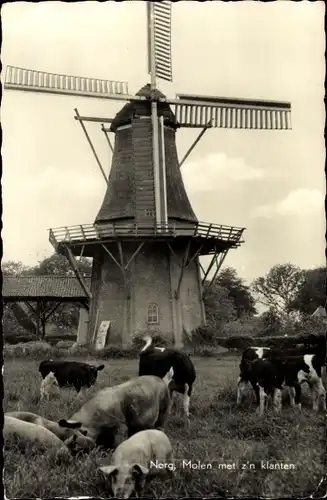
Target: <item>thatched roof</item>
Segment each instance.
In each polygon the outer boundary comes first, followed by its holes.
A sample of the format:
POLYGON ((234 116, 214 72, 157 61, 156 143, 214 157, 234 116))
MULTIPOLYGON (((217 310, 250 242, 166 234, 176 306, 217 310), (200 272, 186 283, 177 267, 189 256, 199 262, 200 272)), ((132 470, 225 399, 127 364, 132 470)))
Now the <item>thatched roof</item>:
MULTIPOLYGON (((126 104, 116 115, 111 125, 110 130, 114 133, 118 127, 131 123, 132 118, 136 116, 151 116, 151 100, 147 101, 133 101, 126 104)), ((164 116, 164 123, 176 129, 178 126, 175 116, 171 110, 169 105, 165 103, 158 103, 158 116, 164 116)), ((152 94, 156 97, 165 97, 164 94, 157 89, 154 91, 151 90, 151 85, 147 84, 136 93, 137 96, 144 96, 149 98, 152 94)))
MULTIPOLYGON (((31 301, 34 299, 36 300, 40 298, 52 300, 84 300, 87 298, 76 277, 58 276, 34 276, 12 277, 3 276, 3 284, 2 295, 5 302, 12 302, 25 299, 31 301)), ((91 284, 91 278, 84 278, 89 288, 91 284)))

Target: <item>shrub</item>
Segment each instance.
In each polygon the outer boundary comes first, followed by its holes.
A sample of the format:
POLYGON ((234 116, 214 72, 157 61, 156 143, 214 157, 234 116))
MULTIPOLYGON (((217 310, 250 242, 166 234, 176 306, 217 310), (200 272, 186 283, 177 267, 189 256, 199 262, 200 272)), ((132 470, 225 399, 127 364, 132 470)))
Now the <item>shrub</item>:
POLYGON ((56 343, 56 348, 61 349, 69 349, 74 345, 74 341, 70 340, 60 340, 60 341, 56 343))
POLYGON ((93 355, 102 359, 136 359, 139 353, 139 349, 134 345, 123 347, 120 345, 111 345, 103 349, 93 351, 93 355))
POLYGON ((71 355, 80 356, 85 356, 90 355, 91 351, 92 353, 92 348, 88 345, 80 345, 75 342, 71 346, 67 351, 67 354, 71 355))
POLYGON ((172 345, 172 341, 170 340, 174 338, 174 336, 173 332, 167 332, 167 335, 163 335, 161 332, 153 331, 146 331, 142 332, 139 332, 136 334, 132 336, 132 345, 136 347, 138 351, 144 346, 144 342, 143 337, 147 335, 151 336, 153 340, 153 345, 155 346, 166 347, 170 345, 172 345))
POLYGON ((216 333, 212 328, 208 327, 200 327, 192 331, 192 344, 196 346, 205 345, 211 345, 215 344, 216 337, 217 335, 216 333))
POLYGON ((67 334, 63 334, 61 335, 58 334, 54 335, 50 335, 46 336, 45 340, 52 345, 57 345, 58 342, 64 341, 68 341, 72 344, 71 345, 75 342, 76 342, 77 336, 75 335, 67 334))
POLYGON ((33 342, 37 340, 36 336, 33 334, 24 333, 26 334, 8 335, 4 337, 6 343, 11 345, 15 345, 19 343, 33 342))
POLYGON ((260 319, 256 317, 243 317, 234 321, 226 323, 222 327, 221 332, 221 336, 230 338, 238 336, 243 337, 253 337, 258 336, 262 334, 262 327, 260 323, 260 319))
POLYGON ((20 343, 13 345, 4 345, 4 356, 15 357, 28 356, 34 358, 40 357, 45 355, 49 355, 51 353, 52 349, 51 345, 45 342, 41 341, 30 341, 32 342, 20 343))

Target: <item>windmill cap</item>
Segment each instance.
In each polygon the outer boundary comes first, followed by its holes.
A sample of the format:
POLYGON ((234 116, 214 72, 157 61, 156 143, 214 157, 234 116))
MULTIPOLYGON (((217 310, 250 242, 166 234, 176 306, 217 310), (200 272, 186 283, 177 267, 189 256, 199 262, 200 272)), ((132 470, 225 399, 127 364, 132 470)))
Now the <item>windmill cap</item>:
MULTIPOLYGON (((136 93, 137 96, 143 96, 148 98, 148 101, 132 101, 127 103, 116 115, 111 125, 110 129, 112 132, 116 132, 117 128, 124 125, 130 124, 133 117, 140 116, 151 116, 151 98, 157 99, 160 97, 166 97, 159 89, 152 90, 150 84, 147 84, 136 93)), ((176 130, 179 125, 170 107, 167 103, 158 102, 158 116, 163 116, 165 124, 175 129, 176 130)))

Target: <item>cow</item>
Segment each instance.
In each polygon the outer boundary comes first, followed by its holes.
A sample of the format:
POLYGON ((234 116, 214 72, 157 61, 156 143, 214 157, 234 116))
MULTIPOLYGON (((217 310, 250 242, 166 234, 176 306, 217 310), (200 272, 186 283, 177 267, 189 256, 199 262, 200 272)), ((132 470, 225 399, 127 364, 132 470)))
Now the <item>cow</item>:
POLYGON ((174 376, 172 381, 169 386, 170 391, 172 396, 174 391, 183 395, 183 405, 185 424, 189 427, 189 408, 193 385, 196 378, 196 371, 190 356, 178 349, 170 347, 153 347, 152 342, 152 337, 146 335, 143 339, 146 343, 139 355, 139 376, 146 375, 151 375, 163 377, 172 365, 174 372, 174 376))
POLYGON ((97 394, 83 405, 80 410, 73 414, 69 420, 62 419, 58 422, 60 426, 72 429, 77 429, 85 435, 93 439, 96 445, 108 449, 114 449, 125 439, 126 435, 130 437, 138 431, 153 428, 162 427, 167 419, 170 407, 170 395, 168 386, 173 376, 173 371, 171 368, 163 379, 153 376, 136 377, 118 385, 100 390, 97 394))
POLYGON ((39 371, 41 374, 43 379, 51 372, 53 372, 60 387, 73 386, 78 394, 79 394, 82 388, 89 388, 96 383, 98 371, 104 370, 105 365, 94 366, 86 363, 72 361, 52 360, 43 360, 39 366, 39 371))
POLYGON ((111 457, 111 465, 99 467, 99 470, 109 479, 114 497, 128 499, 134 491, 140 496, 146 480, 161 475, 167 474, 167 477, 172 477, 175 466, 173 462, 173 452, 171 442, 165 433, 158 429, 149 429, 137 433, 119 445, 111 457))
POLYGON ((32 445, 38 452, 54 452, 60 461, 69 461, 71 457, 71 454, 67 446, 53 433, 49 430, 39 425, 21 420, 8 415, 4 415, 4 422, 3 433, 5 448, 18 445, 20 449, 25 450, 27 446, 32 445))
MULTIPOLYGON (((243 353, 240 365, 240 374, 237 385, 237 403, 238 407, 241 403, 243 394, 249 382, 252 386, 255 392, 257 405, 259 402, 259 389, 256 384, 255 380, 252 380, 248 367, 249 367, 248 361, 250 362, 259 359, 274 358, 274 359, 291 357, 295 356, 316 355, 315 359, 315 363, 317 367, 317 373, 320 383, 317 382, 318 385, 322 384, 321 378, 322 374, 322 369, 325 365, 326 351, 326 339, 325 335, 307 335, 307 343, 300 346, 283 348, 255 347, 248 347, 243 353)), ((295 402, 294 398, 295 394, 295 388, 289 390, 291 406, 294 406, 295 402)), ((301 394, 301 387, 296 388, 298 394, 301 394)), ((310 385, 308 380, 302 380, 310 385)))
POLYGON ((270 349, 269 347, 254 347, 254 346, 246 349, 243 353, 240 365, 240 373, 237 384, 237 399, 236 403, 238 407, 242 403, 243 395, 249 383, 251 384, 253 389, 255 393, 257 405, 259 405, 259 390, 257 386, 255 378, 251 377, 250 363, 258 359, 262 359, 266 357, 270 349))
POLYGON ((250 378, 251 383, 255 385, 255 390, 258 395, 258 411, 261 416, 264 412, 265 402, 268 396, 272 396, 274 409, 278 412, 281 410, 281 392, 284 386, 290 387, 291 393, 291 405, 296 404, 300 410, 301 406, 301 384, 307 382, 311 388, 312 398, 312 407, 316 412, 319 408, 319 402, 321 401, 323 410, 326 410, 326 392, 321 379, 322 362, 317 354, 305 354, 303 355, 298 355, 278 357, 271 356, 265 358, 261 357, 251 361, 246 359, 244 361, 244 365, 250 378))

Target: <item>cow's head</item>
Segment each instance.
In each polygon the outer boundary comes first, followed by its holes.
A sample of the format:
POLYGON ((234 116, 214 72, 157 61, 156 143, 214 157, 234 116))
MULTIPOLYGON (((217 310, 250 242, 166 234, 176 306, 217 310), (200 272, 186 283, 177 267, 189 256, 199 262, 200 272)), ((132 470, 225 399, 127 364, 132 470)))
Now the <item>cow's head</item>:
POLYGON ((149 469, 140 464, 134 463, 135 464, 122 463, 120 466, 112 465, 100 467, 99 469, 109 480, 114 497, 122 498, 126 499, 130 497, 134 491, 139 492, 144 486, 147 474, 149 473, 149 469))
POLYGON ((104 370, 105 366, 103 363, 102 365, 96 366, 90 365, 89 369, 90 377, 90 385, 94 385, 97 379, 97 378, 98 371, 104 370))

